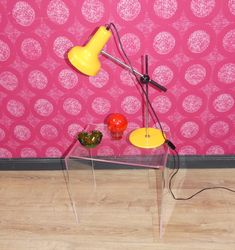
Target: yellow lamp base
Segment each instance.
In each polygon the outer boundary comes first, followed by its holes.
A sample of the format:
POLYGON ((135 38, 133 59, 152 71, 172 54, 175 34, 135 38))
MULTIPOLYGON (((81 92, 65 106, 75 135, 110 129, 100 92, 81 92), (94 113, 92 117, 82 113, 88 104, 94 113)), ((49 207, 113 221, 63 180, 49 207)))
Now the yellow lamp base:
POLYGON ((129 137, 130 142, 135 146, 142 148, 146 148, 146 149, 159 147, 160 146, 163 144, 164 144, 165 140, 164 135, 163 137, 162 132, 160 129, 152 128, 140 128, 133 131, 132 131, 129 137))

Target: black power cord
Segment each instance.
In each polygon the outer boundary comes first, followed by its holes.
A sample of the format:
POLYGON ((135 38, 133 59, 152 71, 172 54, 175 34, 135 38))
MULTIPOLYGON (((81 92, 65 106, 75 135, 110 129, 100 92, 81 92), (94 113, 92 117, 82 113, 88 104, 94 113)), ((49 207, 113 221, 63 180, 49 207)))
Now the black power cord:
POLYGON ((173 158, 173 163, 174 161, 173 168, 176 171, 174 171, 169 180, 169 190, 173 198, 173 199, 178 200, 189 200, 196 196, 197 195, 207 190, 220 189, 226 190, 235 193, 235 190, 222 186, 216 186, 203 188, 191 195, 187 197, 176 197, 172 190, 172 182, 174 178, 178 172, 180 168, 180 162, 179 155, 176 149, 172 151, 174 152, 172 153, 176 153, 174 154, 176 155, 172 154, 173 158))
POLYGON ((145 90, 140 80, 135 72, 131 62, 124 49, 121 41, 119 33, 114 23, 110 23, 105 27, 109 30, 110 28, 113 33, 113 31, 111 27, 113 27, 115 32, 122 52, 127 62, 131 69, 132 74, 135 76, 136 80, 144 94, 146 98, 146 100, 158 124, 161 131, 162 135, 165 140, 165 142, 170 149, 172 150, 173 154, 173 163, 174 161, 173 167, 174 171, 169 180, 169 190, 174 200, 189 200, 196 196, 197 195, 207 190, 218 189, 223 189, 235 193, 235 190, 225 187, 221 186, 217 186, 204 188, 200 190, 188 197, 176 197, 172 190, 172 182, 174 178, 178 172, 180 168, 180 162, 179 155, 176 149, 176 147, 171 141, 167 139, 164 132, 160 121, 149 99, 148 95, 145 90))

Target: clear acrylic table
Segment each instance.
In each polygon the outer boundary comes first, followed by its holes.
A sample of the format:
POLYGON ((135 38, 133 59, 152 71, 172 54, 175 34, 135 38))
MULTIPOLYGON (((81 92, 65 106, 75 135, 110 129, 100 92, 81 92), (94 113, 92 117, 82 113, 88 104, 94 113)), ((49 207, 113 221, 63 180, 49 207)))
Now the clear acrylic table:
MULTIPOLYGON (((156 213, 158 213, 156 225, 159 227, 160 238, 162 237, 164 229, 164 211, 163 206, 164 198, 164 194, 167 190, 168 172, 166 165, 168 154, 168 148, 164 145, 151 149, 144 149, 133 146, 127 138, 131 128, 125 132, 120 140, 113 140, 105 124, 94 124, 87 126, 86 131, 98 130, 102 132, 103 136, 101 143, 94 148, 87 148, 81 145, 79 141, 76 141, 67 154, 65 160, 67 175, 67 184, 73 210, 77 224, 89 217, 94 211, 98 212, 98 206, 102 206, 102 201, 107 204, 107 200, 99 196, 99 189, 108 192, 112 189, 115 190, 127 187, 123 194, 123 198, 119 196, 119 201, 123 200, 122 207, 117 208, 119 212, 123 209, 125 198, 127 204, 125 208, 130 212, 134 207, 135 202, 144 199, 148 192, 155 192, 157 210, 152 210, 156 213), (96 207, 96 210, 90 210, 91 206, 96 207), (126 195, 127 192, 132 193, 130 197, 126 195)), ((145 209, 149 201, 147 197, 144 203, 145 209)), ((145 210, 138 207, 141 212, 145 210)), ((117 200, 115 206, 119 206, 117 200)), ((111 200, 115 198, 110 195, 111 200)), ((116 202, 113 200, 112 205, 116 202)))

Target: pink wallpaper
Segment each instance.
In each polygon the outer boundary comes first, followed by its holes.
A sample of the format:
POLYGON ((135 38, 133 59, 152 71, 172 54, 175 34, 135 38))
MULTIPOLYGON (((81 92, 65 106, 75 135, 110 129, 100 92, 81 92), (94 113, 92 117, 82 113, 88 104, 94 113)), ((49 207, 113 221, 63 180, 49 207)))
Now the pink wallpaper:
MULTIPOLYGON (((233 154, 235 150, 235 136, 234 131, 235 115, 234 111, 235 69, 235 0, 78 0, 0 0, 0 62, 1 66, 0 77, 0 157, 59 157, 64 154, 72 142, 75 134, 88 123, 101 123, 110 112, 122 112, 133 126, 141 126, 143 122, 140 95, 130 74, 104 57, 101 57, 102 69, 96 77, 84 77, 67 64, 65 60, 68 49, 77 44, 82 45, 98 26, 111 22, 115 23, 119 30, 124 47, 135 68, 141 69, 141 55, 149 54, 150 66, 149 72, 154 80, 167 87, 168 91, 163 94, 150 86, 150 98, 166 131, 171 131, 172 139, 181 154, 233 154)), ((113 36, 104 49, 119 57, 113 36)))

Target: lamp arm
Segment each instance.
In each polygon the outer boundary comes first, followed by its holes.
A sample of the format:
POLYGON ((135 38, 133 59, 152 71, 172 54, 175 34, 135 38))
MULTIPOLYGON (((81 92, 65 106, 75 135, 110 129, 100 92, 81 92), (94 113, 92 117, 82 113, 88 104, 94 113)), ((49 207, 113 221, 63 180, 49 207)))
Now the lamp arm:
POLYGON ((142 74, 136 70, 131 68, 130 66, 124 63, 124 62, 117 58, 102 50, 101 53, 102 54, 109 58, 120 65, 131 71, 134 71, 138 76, 143 77, 143 74, 142 74))
MULTIPOLYGON (((143 78, 146 76, 143 74, 142 74, 135 69, 131 67, 122 61, 118 58, 115 57, 111 55, 105 51, 103 50, 101 50, 101 54, 102 54, 115 62, 122 66, 130 71, 134 74, 134 73, 143 78)), ((163 86, 154 81, 155 80, 149 79, 149 83, 153 84, 155 86, 162 91, 164 92, 168 91, 166 90, 168 89, 163 86)))

